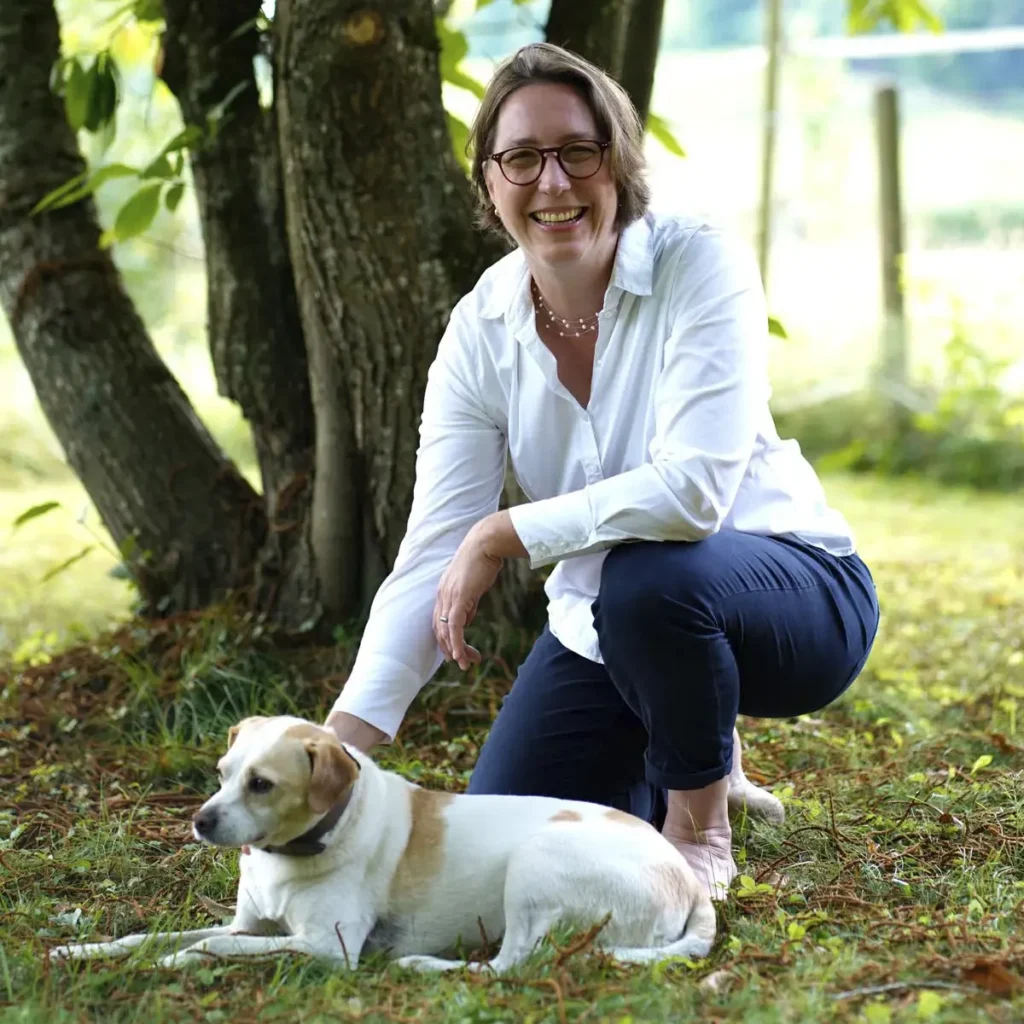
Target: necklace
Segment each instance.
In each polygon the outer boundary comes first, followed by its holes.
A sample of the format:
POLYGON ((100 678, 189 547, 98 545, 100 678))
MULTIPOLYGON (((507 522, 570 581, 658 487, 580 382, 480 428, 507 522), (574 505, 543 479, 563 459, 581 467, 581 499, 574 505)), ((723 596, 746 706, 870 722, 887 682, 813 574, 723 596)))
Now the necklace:
POLYGON ((545 301, 536 282, 533 282, 533 290, 536 303, 539 309, 547 318, 548 322, 558 333, 560 337, 573 336, 578 337, 597 331, 601 310, 585 318, 579 318, 575 320, 564 319, 553 312, 545 301))

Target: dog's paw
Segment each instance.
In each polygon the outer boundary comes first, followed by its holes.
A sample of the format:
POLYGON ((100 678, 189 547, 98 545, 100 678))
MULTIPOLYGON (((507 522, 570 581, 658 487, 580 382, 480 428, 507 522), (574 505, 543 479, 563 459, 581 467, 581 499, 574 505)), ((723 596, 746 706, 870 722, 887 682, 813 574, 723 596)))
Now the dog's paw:
POLYGON ((72 959, 81 954, 75 951, 82 947, 67 945, 51 948, 48 953, 49 960, 54 961, 63 961, 72 959))
POLYGON ((156 960, 154 966, 158 968, 178 969, 195 964, 204 959, 204 957, 196 953, 186 949, 175 952, 161 957, 156 960))
POLYGON ((448 960, 427 955, 408 955, 395 960, 394 965, 401 967, 425 972, 432 971, 446 971, 457 970, 470 965, 466 961, 448 960))
POLYGON ((775 825, 783 825, 785 818, 785 808, 778 798, 766 790, 748 781, 728 791, 728 802, 730 810, 735 813, 747 813, 750 817, 762 818, 775 825))

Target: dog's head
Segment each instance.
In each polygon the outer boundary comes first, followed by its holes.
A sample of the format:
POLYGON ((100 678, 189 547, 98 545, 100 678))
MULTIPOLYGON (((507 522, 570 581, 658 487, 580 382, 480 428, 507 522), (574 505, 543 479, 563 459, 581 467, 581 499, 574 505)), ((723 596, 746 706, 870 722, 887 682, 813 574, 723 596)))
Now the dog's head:
POLYGON ((228 749, 217 764, 220 788, 193 817, 194 837, 209 844, 228 847, 282 845, 306 832, 347 794, 359 775, 359 765, 331 731, 295 717, 247 718, 229 730, 228 749))

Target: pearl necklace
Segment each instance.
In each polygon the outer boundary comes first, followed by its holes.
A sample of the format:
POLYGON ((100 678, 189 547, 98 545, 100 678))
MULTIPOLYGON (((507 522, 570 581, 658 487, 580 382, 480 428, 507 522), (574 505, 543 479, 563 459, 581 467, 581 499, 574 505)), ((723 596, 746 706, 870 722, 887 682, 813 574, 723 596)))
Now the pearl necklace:
POLYGON ((574 320, 564 319, 554 313, 544 300, 538 286, 533 281, 533 290, 536 303, 540 310, 547 318, 550 326, 554 328, 561 337, 572 336, 579 337, 598 330, 601 310, 587 317, 574 320))

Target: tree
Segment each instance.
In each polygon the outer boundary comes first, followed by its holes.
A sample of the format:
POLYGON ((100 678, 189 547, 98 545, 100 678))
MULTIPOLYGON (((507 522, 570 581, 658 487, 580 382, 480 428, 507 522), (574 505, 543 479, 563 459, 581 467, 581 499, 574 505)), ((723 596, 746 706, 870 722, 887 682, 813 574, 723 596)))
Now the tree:
MULTIPOLYGON (((360 612, 395 556, 410 505, 419 409, 427 371, 452 306, 506 247, 474 227, 471 190, 453 147, 441 98, 441 56, 432 0, 278 0, 272 23, 263 18, 260 0, 130 0, 135 18, 165 23, 161 74, 177 98, 187 128, 145 168, 86 168, 76 142, 76 129, 103 130, 117 105, 113 73, 102 54, 88 66, 60 58, 58 21, 52 0, 1 0, 0 22, 0 300, 46 415, 120 551, 149 612, 189 610, 242 591, 254 607, 291 628, 332 625, 360 612), (258 494, 219 450, 159 357, 127 295, 98 225, 91 192, 112 176, 138 174, 139 187, 105 235, 143 231, 162 201, 172 209, 181 198, 183 153, 187 151, 206 249, 210 347, 220 391, 237 402, 252 428, 262 484, 258 494), (269 102, 261 93, 253 64, 260 53, 270 60, 269 102)), ((643 111, 650 96, 663 0, 553 0, 547 35, 620 75, 643 111)), ((495 598, 506 615, 522 611, 525 568, 519 565, 495 598)))

